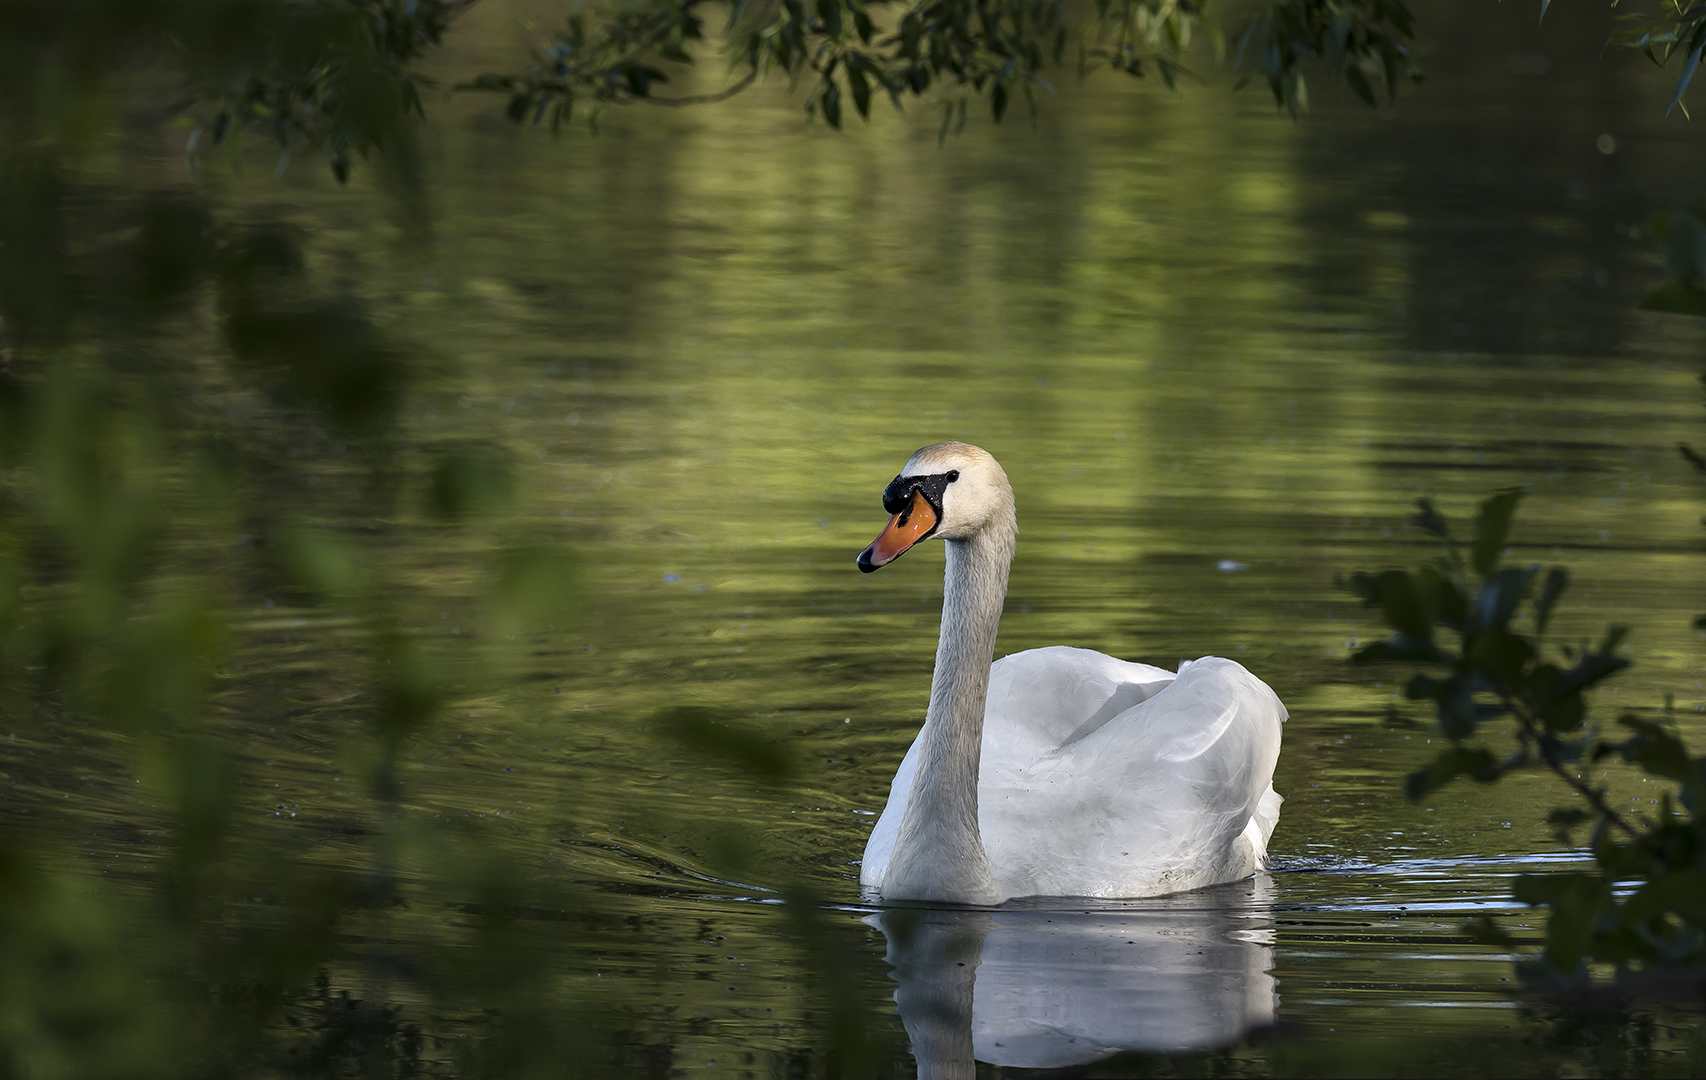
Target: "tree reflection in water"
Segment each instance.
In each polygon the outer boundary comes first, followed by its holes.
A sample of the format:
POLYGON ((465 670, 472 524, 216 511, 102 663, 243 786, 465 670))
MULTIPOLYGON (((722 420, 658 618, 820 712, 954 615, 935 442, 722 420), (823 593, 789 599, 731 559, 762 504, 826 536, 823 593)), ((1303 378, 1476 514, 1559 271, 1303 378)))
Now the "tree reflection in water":
POLYGON ((1223 1046, 1274 1020, 1277 998, 1273 975, 1272 879, 1264 874, 1245 881, 1173 896, 1062 909, 1047 901, 1032 901, 989 910, 892 907, 864 919, 889 941, 886 958, 899 985, 894 995, 923 1079, 954 1080, 975 1076, 975 1061, 1013 1067, 1052 1068, 1092 1063, 1122 1051, 1174 1052, 1223 1046))

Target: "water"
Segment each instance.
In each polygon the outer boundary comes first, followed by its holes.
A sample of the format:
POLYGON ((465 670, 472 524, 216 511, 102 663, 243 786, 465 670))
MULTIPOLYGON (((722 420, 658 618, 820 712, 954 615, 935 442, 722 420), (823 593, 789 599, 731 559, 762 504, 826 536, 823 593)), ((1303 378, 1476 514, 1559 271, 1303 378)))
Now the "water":
MULTIPOLYGON (((605 914, 578 920, 522 904, 519 932, 552 959, 549 1005, 614 1007, 618 1050, 648 1075, 785 1076, 833 1067, 823 1004, 800 990, 817 972, 787 933, 790 888, 827 901, 846 970, 830 973, 864 1019, 879 1073, 1055 1066, 1236 1075, 1362 1069, 1394 1073, 1690 1071, 1700 1051, 1688 1020, 1639 1010, 1638 1036, 1609 1035, 1514 987, 1511 959, 1464 936, 1463 919, 1490 912, 1534 940, 1529 914, 1508 901, 1511 875, 1569 861, 1540 822, 1559 794, 1539 776, 1448 788, 1422 807, 1403 802, 1401 777, 1428 754, 1432 727, 1395 692, 1407 673, 1352 670, 1346 657, 1378 630, 1341 579, 1429 555, 1406 516, 1422 494, 1459 519, 1497 487, 1529 486, 1513 537, 1518 556, 1572 568, 1562 639, 1627 619, 1637 667, 1601 693, 1607 709, 1676 700, 1692 739, 1706 738, 1697 612, 1706 607, 1699 485, 1673 448, 1702 438, 1701 327, 1634 307, 1662 277, 1646 243, 1624 229, 1693 189, 1697 151, 1686 129, 1661 121, 1665 88, 1624 57, 1600 54, 1604 25, 1555 11, 1543 36, 1510 11, 1485 36, 1424 5, 1440 48, 1432 82, 1384 118, 1330 100, 1296 125, 1213 77, 1181 94, 1105 81, 1066 87, 1038 118, 936 145, 933 116, 888 117, 842 134, 805 129, 781 86, 714 109, 607 114, 599 137, 510 129, 480 100, 435 101, 427 142, 431 240, 409 239, 370 170, 344 191, 301 162, 277 180, 258 156, 242 176, 203 176, 231 221, 294 220, 320 280, 349 282, 423 368, 401 416, 400 456, 486 439, 510 454, 521 482, 511 509, 465 530, 410 513, 388 523, 387 581, 407 596, 402 623, 436 647, 466 692, 405 748, 403 815, 451 823, 605 914), (997 652, 1066 643, 1165 666, 1207 653, 1237 658, 1276 689, 1291 711, 1275 787, 1286 796, 1269 876, 1181 897, 1088 907, 921 914, 860 904, 856 860, 925 704, 941 596, 940 549, 924 546, 876 576, 851 563, 883 522, 879 491, 915 447, 946 437, 985 445, 1013 477, 1022 534, 997 652), (495 667, 481 647, 487 561, 518 540, 568 549, 579 560, 583 600, 518 664, 495 667), (792 779, 774 784, 684 746, 656 717, 683 704, 722 709, 793 755, 792 779)), ((240 749, 245 833, 359 867, 368 816, 341 736, 351 711, 348 613, 257 591, 221 693, 229 743, 240 749)), ((159 872, 159 843, 114 740, 59 716, 36 715, 4 745, 2 806, 79 846, 91 866, 139 882, 159 872)), ((328 521, 360 515, 366 473, 321 432, 300 436, 287 469, 328 521)), ((497 67, 513 46, 515 10, 471 13, 445 70, 497 67)), ((186 184, 171 133, 133 152, 159 184, 186 184)), ((421 1021, 450 1045, 479 1022, 438 1016, 421 1021)), ((1619 800, 1646 801, 1639 778, 1616 777, 1619 800)))

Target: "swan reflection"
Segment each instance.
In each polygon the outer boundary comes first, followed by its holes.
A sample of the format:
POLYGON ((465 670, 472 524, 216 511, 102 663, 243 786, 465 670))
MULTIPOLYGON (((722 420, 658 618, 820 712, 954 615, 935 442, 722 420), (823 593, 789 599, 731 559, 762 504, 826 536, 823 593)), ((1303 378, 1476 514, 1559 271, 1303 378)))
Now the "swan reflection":
POLYGON ((887 960, 899 985, 894 995, 919 1065, 919 1076, 944 1080, 975 1076, 975 1061, 1015 1067, 1046 1068, 1087 1064, 1125 1050, 1164 1052, 1220 1046, 1273 1021, 1277 998, 1272 975, 1271 880, 1264 874, 1239 883, 1168 897, 1062 910, 1012 905, 990 910, 889 909, 865 918, 888 939, 887 960))

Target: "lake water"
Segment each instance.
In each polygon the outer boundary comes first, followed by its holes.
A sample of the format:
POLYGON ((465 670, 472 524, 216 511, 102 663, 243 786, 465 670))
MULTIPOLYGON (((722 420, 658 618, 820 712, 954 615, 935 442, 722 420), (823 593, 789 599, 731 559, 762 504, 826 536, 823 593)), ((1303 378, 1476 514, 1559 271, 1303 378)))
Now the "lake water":
MULTIPOLYGON (((1441 4, 1419 4, 1430 80, 1388 117, 1342 102, 1319 80, 1314 114, 1294 124, 1217 72, 1178 93, 1100 78, 1045 99, 1041 115, 938 142, 929 109, 832 132, 808 127, 780 85, 713 108, 608 112, 598 135, 512 128, 485 99, 431 100, 425 151, 430 238, 411 238, 370 169, 341 190, 308 161, 275 178, 259 150, 242 174, 202 173, 228 221, 292 221, 319 281, 347 283, 423 367, 400 418, 403 457, 472 439, 502 446, 521 478, 512 508, 472 530, 393 519, 383 571, 410 596, 402 617, 465 689, 406 750, 402 811, 410 821, 452 821, 538 878, 598 902, 588 921, 525 913, 521 933, 553 966, 541 1008, 611 1010, 616 1054, 638 1075, 783 1076, 868 1072, 952 1076, 1079 1066, 1071 1075, 1675 1073, 1698 1070, 1702 1046, 1689 1015, 1632 1003, 1629 1025, 1600 1027, 1516 988, 1511 960, 1461 933, 1470 914, 1531 918, 1507 898, 1512 874, 1568 862, 1541 821, 1560 797, 1541 776, 1448 788, 1421 807, 1402 800, 1402 777, 1430 752, 1430 718, 1396 698, 1405 673, 1351 668, 1347 656, 1379 630, 1341 579, 1428 557, 1407 516, 1422 494, 1459 520, 1496 488, 1529 486, 1513 537, 1517 556, 1571 567, 1561 638, 1628 621, 1636 667, 1600 693, 1606 710, 1675 701, 1691 738, 1706 741, 1698 612, 1706 609, 1701 486, 1674 447, 1706 439, 1700 379, 1706 324, 1635 309, 1664 276, 1640 227, 1649 211, 1698 194, 1699 136, 1662 112, 1669 83, 1601 45, 1608 23, 1554 10, 1542 32, 1524 5, 1493 5, 1480 25, 1441 4), (1275 786, 1286 797, 1267 876, 1185 896, 1084 908, 1019 904, 991 913, 886 911, 860 903, 856 860, 926 703, 942 591, 939 545, 866 577, 851 562, 884 522, 879 492, 915 447, 950 437, 988 447, 1014 480, 1022 532, 997 653, 1064 643, 1167 666, 1208 653, 1235 658, 1272 685, 1291 710, 1275 786), (492 668, 479 644, 485 562, 517 536, 574 553, 584 598, 518 663, 492 668), (792 778, 774 784, 683 746, 655 717, 683 704, 718 708, 793 754, 792 778), (866 1058, 838 1060, 823 994, 861 1018, 866 1058), (828 909, 826 952, 801 951, 788 911, 808 896, 828 909)), ((340 735, 348 719, 347 613, 255 591, 222 699, 243 772, 245 829, 359 865, 364 810, 340 735)), ((56 716, 32 716, 4 747, 8 808, 51 817, 94 865, 146 881, 159 849, 109 741, 56 716)), ((366 478, 332 435, 300 434, 282 468, 330 521, 360 518, 366 478)), ((520 7, 471 12, 443 71, 498 68, 526 38, 520 7)), ((478 1019, 442 1016, 396 992, 439 1043, 423 1054, 440 1071, 478 1019)), ((140 140, 135 167, 160 184, 188 184, 172 132, 140 140)), ((1618 777, 1618 798, 1644 805, 1641 782, 1618 777)))

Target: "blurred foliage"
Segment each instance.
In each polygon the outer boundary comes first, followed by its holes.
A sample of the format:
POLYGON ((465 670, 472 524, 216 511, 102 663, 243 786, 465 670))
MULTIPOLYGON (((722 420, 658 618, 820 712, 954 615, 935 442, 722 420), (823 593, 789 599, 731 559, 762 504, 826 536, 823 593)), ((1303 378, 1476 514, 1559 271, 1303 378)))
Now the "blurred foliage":
POLYGON ((1660 254, 1669 276, 1667 281, 1643 300, 1642 307, 1651 310, 1693 315, 1706 315, 1706 244, 1706 225, 1698 211, 1690 207, 1664 212, 1655 212, 1650 216, 1649 231, 1658 242, 1660 254))
MULTIPOLYGON (((507 510, 523 497, 516 456, 497 439, 418 442, 398 422, 408 396, 440 360, 378 321, 360 292, 315 270, 313 235, 284 221, 238 216, 197 189, 86 167, 111 149, 122 92, 176 62, 189 71, 189 108, 206 141, 265 126, 285 148, 324 150, 341 179, 355 154, 404 146, 420 83, 404 66, 440 36, 459 3, 16 3, 0 8, 0 708, 9 737, 50 751, 67 733, 99 744, 64 751, 91 761, 121 814, 87 813, 60 790, 0 818, 0 1077, 77 1078, 209 1075, 627 1075, 633 1063, 607 1007, 581 1007, 552 992, 582 943, 606 931, 612 900, 502 854, 476 820, 412 800, 410 747, 432 736, 450 703, 511 687, 551 625, 570 625, 586 594, 572 554, 507 510), (256 661, 254 625, 277 602, 337 624, 339 648, 315 664, 313 730, 270 735, 276 655, 256 661), (292 813, 268 798, 256 746, 312 737, 323 760, 360 782, 332 836, 282 826, 292 813), (416 579, 394 559, 401 539, 422 528, 455 532, 483 565, 459 636, 429 634, 416 579), (124 864, 96 860, 91 835, 117 837, 124 864)), ((795 889, 789 927, 822 979, 803 993, 829 1007, 830 1052, 861 1062, 864 1029, 844 983, 859 962, 812 896, 795 889)), ((790 759, 730 721, 683 719, 682 748, 753 765, 768 785, 785 780, 790 759)), ((729 865, 749 854, 731 838, 729 865)))
MULTIPOLYGON (((1585 693, 1630 664, 1619 652, 1626 628, 1613 624, 1597 644, 1553 645, 1546 638, 1556 605, 1569 584, 1565 569, 1505 564, 1507 535, 1522 492, 1508 489, 1483 502, 1468 543, 1454 539, 1443 516, 1424 498, 1412 523, 1443 543, 1447 554, 1415 570, 1353 576, 1351 589, 1379 611, 1393 634, 1357 652, 1355 663, 1419 663, 1444 673, 1417 672, 1404 688, 1409 700, 1432 702, 1440 730, 1452 744, 1407 779, 1407 795, 1417 801, 1464 774, 1488 784, 1518 769, 1540 767, 1555 775, 1575 797, 1574 805, 1553 811, 1548 819, 1566 844, 1574 830, 1587 825, 1595 871, 1521 874, 1513 887, 1516 901, 1548 909, 1544 953, 1522 970, 1550 980, 1586 980, 1590 964, 1611 964, 1622 979, 1706 968, 1706 757, 1692 756, 1669 722, 1669 704, 1661 715, 1626 712, 1617 719, 1623 738, 1608 738, 1591 723, 1585 693), (1610 758, 1627 762, 1664 786, 1653 815, 1632 819, 1614 807, 1605 787, 1591 776, 1594 766, 1610 758)), ((1484 918, 1468 928, 1483 941, 1513 949, 1517 941, 1484 918)))

